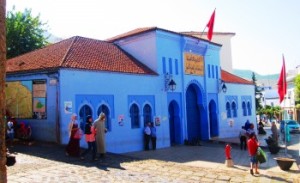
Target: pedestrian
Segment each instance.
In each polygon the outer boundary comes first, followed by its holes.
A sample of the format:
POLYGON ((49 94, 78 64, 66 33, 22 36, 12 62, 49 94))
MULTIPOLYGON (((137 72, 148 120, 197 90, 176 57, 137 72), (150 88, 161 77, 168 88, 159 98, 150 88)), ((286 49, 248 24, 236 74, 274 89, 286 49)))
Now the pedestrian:
POLYGON ((106 116, 105 115, 103 112, 101 112, 98 118, 94 123, 93 125, 95 129, 96 133, 96 141, 97 153, 100 154, 100 157, 104 157, 106 152, 105 135, 105 134, 107 131, 107 129, 105 127, 106 116))
POLYGON ((156 132, 156 128, 153 122, 152 121, 150 129, 151 131, 151 136, 152 150, 156 150, 156 141, 157 137, 156 132))
POLYGON ((251 133, 249 137, 249 140, 247 142, 249 155, 250 157, 250 174, 254 175, 253 171, 255 168, 255 174, 259 174, 258 169, 257 152, 259 144, 256 140, 255 135, 254 133, 251 133))
POLYGON ((256 141, 257 139, 257 138, 254 128, 254 124, 252 123, 250 123, 250 126, 248 130, 247 129, 247 134, 248 138, 250 138, 250 134, 254 134, 256 141))
POLYGON ((7 134, 9 141, 9 146, 12 147, 13 146, 14 136, 14 124, 10 119, 7 124, 7 134))
POLYGON ((264 131, 264 126, 261 120, 258 124, 258 134, 260 134, 265 135, 266 133, 265 129, 264 131))
POLYGON ((249 129, 251 124, 249 120, 246 121, 244 126, 246 131, 248 131, 248 129, 249 129))
POLYGON ((92 149, 92 160, 97 160, 96 155, 96 151, 95 134, 95 130, 93 126, 93 118, 89 115, 88 114, 86 121, 84 133, 85 133, 85 139, 88 145, 88 149, 85 150, 81 155, 81 159, 85 159, 85 155, 91 151, 92 149))
POLYGON ((272 136, 273 140, 277 143, 278 143, 278 138, 279 134, 278 136, 278 130, 276 124, 275 120, 274 122, 273 120, 271 128, 272 136))
POLYGON ((145 145, 145 149, 146 151, 149 150, 149 144, 151 136, 151 129, 150 128, 151 124, 149 123, 147 123, 145 128, 144 129, 144 133, 145 145))
POLYGON ((247 144, 247 133, 244 126, 242 126, 242 127, 239 134, 240 144, 240 149, 242 150, 246 150, 247 144))
POLYGON ((82 134, 80 127, 79 129, 79 125, 77 121, 77 116, 74 112, 71 117, 71 120, 68 127, 69 133, 69 140, 68 144, 66 148, 66 155, 69 156, 79 157, 80 155, 80 146, 81 132, 82 134))

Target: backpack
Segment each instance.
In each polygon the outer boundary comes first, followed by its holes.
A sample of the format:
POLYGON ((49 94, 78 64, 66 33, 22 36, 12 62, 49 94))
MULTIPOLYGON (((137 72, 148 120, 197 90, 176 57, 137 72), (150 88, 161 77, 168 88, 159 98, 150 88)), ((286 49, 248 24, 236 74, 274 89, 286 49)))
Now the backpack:
POLYGON ((85 128, 85 134, 91 134, 91 124, 90 123, 86 123, 85 128))

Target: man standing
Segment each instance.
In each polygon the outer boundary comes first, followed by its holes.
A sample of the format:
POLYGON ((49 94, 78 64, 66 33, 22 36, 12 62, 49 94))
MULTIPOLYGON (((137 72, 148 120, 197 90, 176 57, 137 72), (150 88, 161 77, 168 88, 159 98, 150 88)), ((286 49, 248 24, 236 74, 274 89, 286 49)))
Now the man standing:
POLYGON ((247 133, 243 125, 242 127, 239 134, 240 142, 240 149, 243 150, 243 149, 246 150, 247 142, 247 133))
POLYGON ((151 136, 152 150, 156 150, 156 138, 157 140, 156 131, 156 126, 155 128, 153 121, 151 124, 151 129, 150 127, 151 131, 151 136))
POLYGON ((151 137, 151 128, 150 130, 151 123, 147 123, 147 124, 144 130, 145 145, 145 149, 146 151, 149 150, 149 144, 151 137))
POLYGON ((253 133, 252 132, 249 136, 249 140, 247 142, 248 150, 250 157, 250 172, 253 176, 253 170, 255 167, 255 174, 259 174, 258 170, 258 166, 257 155, 256 156, 257 152, 257 151, 259 144, 256 140, 255 134, 253 133))

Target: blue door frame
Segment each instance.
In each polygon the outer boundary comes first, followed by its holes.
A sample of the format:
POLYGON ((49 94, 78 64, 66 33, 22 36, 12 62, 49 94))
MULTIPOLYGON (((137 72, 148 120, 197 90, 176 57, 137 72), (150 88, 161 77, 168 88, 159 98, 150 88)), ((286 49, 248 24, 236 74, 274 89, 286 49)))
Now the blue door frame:
POLYGON ((170 102, 168 109, 169 115, 169 121, 170 139, 170 144, 172 145, 181 144, 181 126, 179 114, 179 106, 177 102, 173 100, 174 101, 170 102))
POLYGON ((209 104, 209 112, 210 128, 210 137, 217 137, 219 134, 219 127, 218 122, 217 111, 216 104, 214 100, 211 100, 209 104))

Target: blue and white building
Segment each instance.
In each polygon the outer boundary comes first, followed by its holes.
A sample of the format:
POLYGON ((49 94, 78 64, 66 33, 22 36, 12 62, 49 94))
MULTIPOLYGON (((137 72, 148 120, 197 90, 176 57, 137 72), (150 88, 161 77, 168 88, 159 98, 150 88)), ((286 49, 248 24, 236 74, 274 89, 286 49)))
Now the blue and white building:
MULTIPOLYGON (((255 123, 254 85, 250 82, 223 70, 220 66, 220 52, 222 45, 192 36, 155 27, 137 29, 104 41, 80 37, 73 37, 35 51, 7 60, 7 77, 8 109, 11 115, 16 116, 19 121, 24 121, 32 126, 34 139, 68 144, 68 132, 67 127, 72 113, 77 113, 83 128, 86 115, 92 115, 95 120, 101 111, 107 114, 106 125, 108 129, 106 136, 107 151, 118 153, 143 150, 143 130, 145 122, 154 122, 157 126, 157 148, 169 147, 174 144, 183 144, 185 140, 189 141, 198 140, 204 141, 214 138, 236 137, 247 119, 255 123)), ((86 144, 82 139, 81 145, 85 148, 86 144)))

